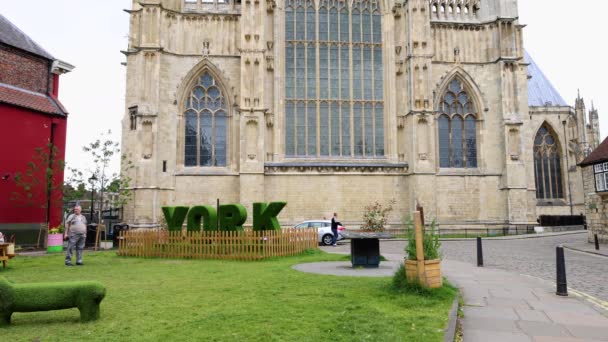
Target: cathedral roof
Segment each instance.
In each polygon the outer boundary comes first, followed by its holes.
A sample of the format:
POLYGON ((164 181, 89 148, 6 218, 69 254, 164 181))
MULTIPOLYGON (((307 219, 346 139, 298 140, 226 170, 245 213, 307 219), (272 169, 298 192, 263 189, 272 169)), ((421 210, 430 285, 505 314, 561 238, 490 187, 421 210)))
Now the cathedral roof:
POLYGON ((608 161, 608 137, 603 142, 584 159, 579 165, 582 167, 590 165, 608 161))
POLYGON ((2 15, 0 13, 0 43, 2 43, 20 49, 49 60, 55 60, 52 56, 35 42, 27 35, 2 15))
POLYGON ((548 79, 543 73, 538 66, 530 56, 526 50, 525 52, 525 62, 529 63, 528 68, 528 76, 529 80, 528 85, 528 102, 530 107, 542 107, 547 105, 552 106, 568 106, 568 105, 561 96, 548 79))

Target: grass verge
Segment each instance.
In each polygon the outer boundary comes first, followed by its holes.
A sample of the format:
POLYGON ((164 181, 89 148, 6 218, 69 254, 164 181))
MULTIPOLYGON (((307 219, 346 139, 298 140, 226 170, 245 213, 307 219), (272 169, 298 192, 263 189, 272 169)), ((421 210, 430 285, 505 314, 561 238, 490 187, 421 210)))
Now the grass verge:
POLYGON ((395 286, 390 277, 380 278, 344 277, 309 274, 293 270, 290 266, 298 263, 345 260, 345 256, 326 254, 316 250, 298 256, 254 262, 150 259, 117 257, 114 252, 92 252, 85 255, 85 267, 67 267, 63 265, 63 256, 16 257, 0 275, 17 283, 59 281, 96 280, 107 286, 107 295, 101 305, 101 320, 81 325, 77 309, 30 313, 14 313, 11 327, 0 329, 3 341, 63 341, 67 340, 114 341, 312 341, 441 341, 456 290, 450 286, 431 291, 395 286))

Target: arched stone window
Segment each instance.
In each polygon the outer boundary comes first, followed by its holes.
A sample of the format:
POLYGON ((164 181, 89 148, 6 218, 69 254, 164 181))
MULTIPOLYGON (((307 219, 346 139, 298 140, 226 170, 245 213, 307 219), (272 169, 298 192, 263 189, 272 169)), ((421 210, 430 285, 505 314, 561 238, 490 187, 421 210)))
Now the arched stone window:
POLYGON ((286 0, 285 7, 285 125, 285 153, 286 157, 305 158, 383 158, 384 152, 383 64, 381 15, 378 0, 354 0, 349 7, 350 2, 337 0, 320 0, 317 7, 312 0, 286 0))
POLYGON ((185 154, 184 163, 185 167, 202 166, 226 166, 227 156, 227 104, 219 84, 209 71, 204 71, 192 88, 186 100, 184 118, 185 116, 185 139, 184 148, 185 154))
POLYGON ((439 162, 441 168, 477 168, 477 113, 474 105, 463 85, 458 79, 454 79, 450 83, 443 97, 438 109, 439 162))
POLYGON ((536 194, 537 199, 552 199, 563 198, 563 188, 561 160, 558 144, 555 137, 546 125, 543 125, 536 135, 534 142, 534 164, 535 172, 536 194))

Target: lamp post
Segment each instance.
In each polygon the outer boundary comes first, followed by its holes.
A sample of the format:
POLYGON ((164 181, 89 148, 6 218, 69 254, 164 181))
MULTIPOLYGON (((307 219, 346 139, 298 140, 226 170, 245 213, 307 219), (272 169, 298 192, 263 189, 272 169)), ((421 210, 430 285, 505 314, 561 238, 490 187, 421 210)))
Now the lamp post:
POLYGON ((91 194, 90 213, 90 222, 88 223, 92 224, 93 220, 93 216, 94 200, 94 182, 98 180, 94 173, 88 180, 91 185, 91 194))

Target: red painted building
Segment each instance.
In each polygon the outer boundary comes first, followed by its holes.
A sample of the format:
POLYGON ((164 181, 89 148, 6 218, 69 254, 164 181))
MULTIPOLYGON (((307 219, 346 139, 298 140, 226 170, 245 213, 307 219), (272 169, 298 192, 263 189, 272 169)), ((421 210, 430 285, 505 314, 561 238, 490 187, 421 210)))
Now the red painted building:
POLYGON ((0 128, 0 231, 7 233, 35 228, 49 217, 50 226, 54 227, 62 222, 62 202, 61 185, 63 181, 63 169, 59 163, 55 163, 53 185, 56 189, 49 195, 45 189, 44 163, 36 159, 36 150, 41 148, 49 151, 49 143, 57 147, 56 161, 64 161, 67 123, 67 112, 58 99, 59 76, 72 70, 73 66, 55 59, 24 33, 0 14, 0 117, 2 121, 0 128), (33 162, 43 170, 29 178, 24 176, 24 181, 31 182, 35 179, 39 180, 40 184, 32 186, 30 191, 25 191, 23 187, 18 187, 15 179, 18 174, 26 175, 29 162, 33 162))

